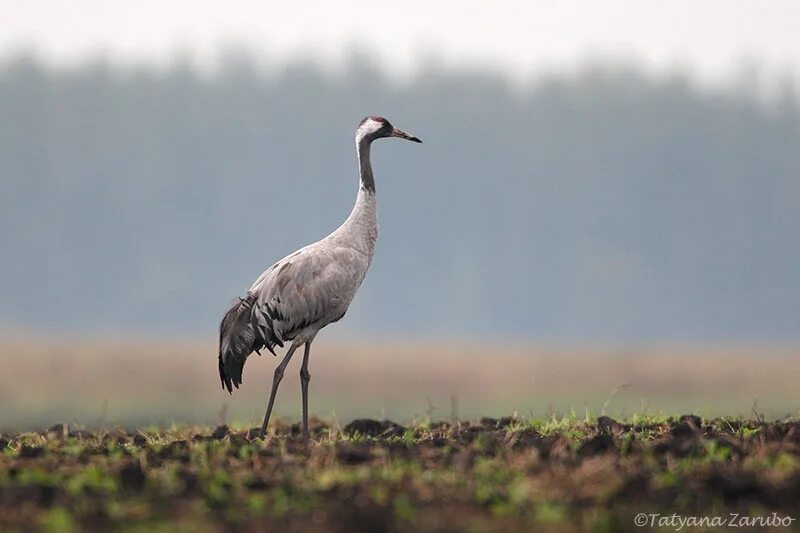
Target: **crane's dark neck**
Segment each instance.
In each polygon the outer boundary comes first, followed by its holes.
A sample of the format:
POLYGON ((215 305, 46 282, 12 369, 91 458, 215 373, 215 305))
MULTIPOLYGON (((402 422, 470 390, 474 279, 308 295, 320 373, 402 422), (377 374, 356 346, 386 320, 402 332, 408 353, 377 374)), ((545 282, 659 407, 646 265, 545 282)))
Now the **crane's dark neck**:
POLYGON ((375 194, 375 185, 370 158, 370 151, 372 139, 367 136, 356 140, 357 153, 359 161, 360 181, 360 188, 369 193, 375 194))

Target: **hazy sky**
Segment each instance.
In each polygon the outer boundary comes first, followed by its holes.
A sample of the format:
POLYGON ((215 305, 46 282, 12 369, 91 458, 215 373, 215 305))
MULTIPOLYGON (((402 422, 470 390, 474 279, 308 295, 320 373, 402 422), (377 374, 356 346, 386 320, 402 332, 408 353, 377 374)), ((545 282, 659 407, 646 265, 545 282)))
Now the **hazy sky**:
POLYGON ((60 62, 73 62, 99 53, 134 61, 169 62, 176 50, 183 50, 202 65, 211 65, 221 45, 251 45, 279 60, 310 51, 328 65, 337 65, 346 49, 361 48, 377 55, 386 66, 401 74, 413 70, 432 49, 444 64, 495 63, 521 77, 554 68, 571 68, 592 56, 638 60, 659 73, 680 66, 691 67, 702 81, 728 80, 746 60, 758 65, 766 78, 789 69, 800 79, 800 3, 795 0, 755 1, 725 0, 638 0, 497 2, 465 0, 444 3, 427 0, 377 1, 276 2, 235 0, 136 0, 0 0, 0 55, 33 44, 46 58, 60 62))

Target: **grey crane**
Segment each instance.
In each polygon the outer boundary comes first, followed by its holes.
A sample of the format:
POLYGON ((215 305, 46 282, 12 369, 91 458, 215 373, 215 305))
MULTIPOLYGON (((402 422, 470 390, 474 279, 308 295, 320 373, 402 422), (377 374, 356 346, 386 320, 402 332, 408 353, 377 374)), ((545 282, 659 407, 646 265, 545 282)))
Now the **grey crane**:
POLYGON ((384 117, 370 116, 363 119, 356 130, 355 140, 360 174, 360 183, 353 210, 341 226, 323 239, 298 250, 275 263, 260 275, 247 292, 228 309, 221 321, 219 345, 219 373, 223 388, 230 393, 241 384, 244 364, 250 354, 265 348, 275 355, 274 347, 291 341, 291 345, 276 368, 260 436, 265 435, 278 387, 285 369, 296 350, 304 344, 304 355, 300 371, 303 415, 303 440, 308 443, 308 385, 311 377, 308 369, 311 345, 319 330, 344 316, 371 263, 378 234, 377 210, 374 179, 370 158, 370 148, 373 141, 381 138, 394 137, 420 143, 420 139, 394 127, 384 117))

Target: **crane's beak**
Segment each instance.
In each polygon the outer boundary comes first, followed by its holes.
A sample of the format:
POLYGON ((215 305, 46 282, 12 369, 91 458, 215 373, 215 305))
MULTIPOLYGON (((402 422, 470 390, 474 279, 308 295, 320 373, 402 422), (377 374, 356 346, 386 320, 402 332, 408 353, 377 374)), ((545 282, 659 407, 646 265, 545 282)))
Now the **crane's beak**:
POLYGON ((394 128, 390 136, 407 140, 418 143, 423 143, 420 139, 405 132, 399 129, 394 128))

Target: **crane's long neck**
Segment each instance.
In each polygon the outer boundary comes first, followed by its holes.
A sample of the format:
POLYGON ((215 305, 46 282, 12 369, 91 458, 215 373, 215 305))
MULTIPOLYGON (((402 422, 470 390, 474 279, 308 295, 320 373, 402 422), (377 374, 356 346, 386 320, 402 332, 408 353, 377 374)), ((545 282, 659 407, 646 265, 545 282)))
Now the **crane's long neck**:
POLYGON ((355 247, 371 256, 373 252, 378 233, 377 206, 374 178, 370 158, 371 139, 364 137, 356 137, 356 148, 359 164, 360 182, 355 204, 348 218, 340 229, 346 235, 349 242, 355 247))
POLYGON ((360 183, 359 196, 362 191, 371 193, 374 198, 375 186, 370 156, 371 140, 356 137, 356 148, 359 161, 360 183))

